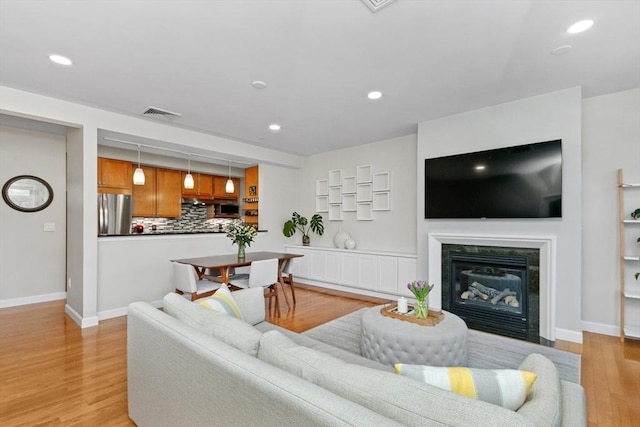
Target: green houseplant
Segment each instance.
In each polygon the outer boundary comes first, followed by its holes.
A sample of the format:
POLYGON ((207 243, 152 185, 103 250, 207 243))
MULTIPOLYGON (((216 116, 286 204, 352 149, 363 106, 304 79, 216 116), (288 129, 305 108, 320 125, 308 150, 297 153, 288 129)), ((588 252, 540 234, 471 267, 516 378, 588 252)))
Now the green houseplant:
POLYGON ((292 218, 284 223, 283 234, 287 237, 293 236, 298 230, 302 232, 302 240, 304 246, 308 246, 310 242, 309 232, 312 231, 321 236, 323 235, 324 231, 323 219, 321 215, 315 214, 312 216, 310 221, 296 212, 293 212, 292 218))

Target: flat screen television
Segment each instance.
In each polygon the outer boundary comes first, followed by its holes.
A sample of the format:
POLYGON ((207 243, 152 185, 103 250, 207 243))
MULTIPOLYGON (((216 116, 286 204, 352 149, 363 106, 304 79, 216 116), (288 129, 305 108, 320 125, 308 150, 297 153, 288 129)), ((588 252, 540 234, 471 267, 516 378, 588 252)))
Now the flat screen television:
POLYGON ((425 159, 425 218, 432 219, 526 218, 562 218, 562 147, 561 140, 549 141, 442 157, 425 159))

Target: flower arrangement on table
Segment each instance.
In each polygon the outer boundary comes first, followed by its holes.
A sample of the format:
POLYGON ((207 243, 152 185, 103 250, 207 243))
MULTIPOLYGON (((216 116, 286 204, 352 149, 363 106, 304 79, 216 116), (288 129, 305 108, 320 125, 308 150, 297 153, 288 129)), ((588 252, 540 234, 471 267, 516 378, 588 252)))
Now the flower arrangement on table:
POLYGON ((415 297, 417 301, 415 308, 414 307, 415 317, 418 318, 425 319, 428 315, 428 308, 426 300, 431 290, 433 289, 434 285, 430 285, 425 281, 418 280, 407 284, 407 288, 412 292, 415 297))
POLYGON ((231 223, 226 229, 226 235, 231 239, 232 243, 238 245, 238 259, 245 259, 245 247, 250 245, 257 234, 257 230, 252 225, 241 223, 231 223))

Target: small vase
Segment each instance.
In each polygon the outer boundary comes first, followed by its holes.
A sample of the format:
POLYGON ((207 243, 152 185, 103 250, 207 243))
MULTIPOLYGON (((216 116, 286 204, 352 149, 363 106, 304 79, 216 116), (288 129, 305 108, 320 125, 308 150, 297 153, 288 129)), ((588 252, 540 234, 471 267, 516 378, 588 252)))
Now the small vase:
POLYGON ((237 256, 238 260, 244 260, 245 258, 245 245, 241 244, 238 244, 238 254, 237 256))
POLYGON ((414 308, 415 312, 415 317, 419 319, 426 319, 428 316, 428 303, 424 300, 417 300, 416 304, 414 308))
POLYGON ((303 234, 302 237, 302 245, 305 246, 309 246, 309 243, 311 243, 311 239, 308 234, 303 234))
POLYGON ((345 247, 344 245, 345 245, 346 240, 350 238, 349 234, 343 231, 341 226, 338 231, 334 236, 333 241, 336 248, 340 248, 341 249, 345 247))

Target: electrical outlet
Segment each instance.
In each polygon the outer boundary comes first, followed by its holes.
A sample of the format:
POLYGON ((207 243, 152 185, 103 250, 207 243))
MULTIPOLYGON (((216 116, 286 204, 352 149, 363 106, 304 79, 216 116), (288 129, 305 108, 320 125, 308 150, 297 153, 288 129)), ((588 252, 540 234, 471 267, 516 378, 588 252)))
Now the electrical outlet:
POLYGON ((47 222, 43 223, 43 231, 46 232, 54 232, 55 230, 55 223, 51 222, 47 222))

